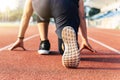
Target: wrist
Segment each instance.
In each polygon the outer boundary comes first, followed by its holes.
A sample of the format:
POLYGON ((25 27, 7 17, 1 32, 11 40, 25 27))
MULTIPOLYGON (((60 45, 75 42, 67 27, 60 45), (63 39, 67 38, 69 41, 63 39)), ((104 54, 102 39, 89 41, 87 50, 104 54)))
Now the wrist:
POLYGON ((25 38, 23 37, 18 37, 18 39, 23 40, 25 38))
POLYGON ((82 41, 88 41, 88 39, 86 38, 82 38, 82 41))

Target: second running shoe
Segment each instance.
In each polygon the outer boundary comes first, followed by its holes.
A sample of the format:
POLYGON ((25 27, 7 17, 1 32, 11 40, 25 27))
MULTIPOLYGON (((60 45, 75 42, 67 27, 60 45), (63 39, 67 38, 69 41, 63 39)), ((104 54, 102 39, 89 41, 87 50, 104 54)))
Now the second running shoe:
POLYGON ((49 54, 50 50, 49 52, 50 48, 50 45, 49 40, 43 40, 45 41, 41 41, 38 52, 40 54, 49 54))

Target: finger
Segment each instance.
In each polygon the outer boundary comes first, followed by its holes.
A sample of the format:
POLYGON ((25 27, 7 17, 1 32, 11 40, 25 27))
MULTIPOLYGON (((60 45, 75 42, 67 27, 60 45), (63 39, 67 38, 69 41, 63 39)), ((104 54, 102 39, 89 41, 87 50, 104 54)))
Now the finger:
POLYGON ((21 47, 25 52, 26 50, 22 45, 21 47))
POLYGON ((80 52, 85 48, 80 48, 79 50, 80 52))
POLYGON ((81 52, 84 48, 83 44, 82 46, 81 44, 79 51, 81 52))
POLYGON ((96 50, 92 49, 89 49, 91 52, 96 53, 96 50))
POLYGON ((95 51, 94 49, 93 53, 97 53, 96 49, 95 51))
POLYGON ((7 49, 11 51, 14 49, 10 47, 10 48, 7 49))
POLYGON ((80 51, 84 50, 82 49, 87 49, 91 51, 91 47, 84 45, 83 47, 83 44, 80 48, 80 51))
POLYGON ((92 48, 88 47, 86 47, 88 50, 94 53, 97 53, 97 51, 92 48))
POLYGON ((15 49, 17 46, 13 46, 7 49, 10 50, 11 50, 11 51, 15 49))
POLYGON ((85 49, 87 49, 92 52, 96 52, 95 51, 90 45, 88 46, 84 46, 85 49))

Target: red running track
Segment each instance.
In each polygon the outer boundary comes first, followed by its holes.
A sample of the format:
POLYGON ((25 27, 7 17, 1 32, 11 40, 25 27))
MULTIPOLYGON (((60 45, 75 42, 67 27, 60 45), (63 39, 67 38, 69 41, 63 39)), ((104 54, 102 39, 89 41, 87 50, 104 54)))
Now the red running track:
MULTIPOLYGON (((61 63, 61 55, 58 53, 57 48, 57 37, 55 33, 55 26, 51 24, 49 28, 49 38, 51 45, 51 49, 52 53, 49 55, 39 55, 37 52, 40 40, 39 39, 38 30, 36 26, 32 27, 29 27, 26 33, 25 44, 24 44, 27 51, 23 51, 19 48, 14 51, 9 51, 6 49, 10 46, 9 45, 16 41, 16 39, 18 31, 18 27, 14 27, 10 26, 8 27, 0 26, 0 80, 120 80, 120 34, 120 30, 99 29, 95 28, 88 28, 88 32, 89 40, 90 44, 99 52, 94 54, 87 50, 82 51, 80 57, 81 55, 81 60, 78 69, 68 69, 63 67, 61 63)), ((79 44, 80 42, 81 41, 79 37, 79 44)))

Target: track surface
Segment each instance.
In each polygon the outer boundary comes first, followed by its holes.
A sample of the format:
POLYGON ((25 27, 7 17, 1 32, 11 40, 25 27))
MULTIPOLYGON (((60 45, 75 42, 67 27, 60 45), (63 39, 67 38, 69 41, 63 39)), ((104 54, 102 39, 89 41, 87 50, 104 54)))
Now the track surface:
MULTIPOLYGON (((57 37, 55 33, 55 26, 51 24, 49 28, 49 38, 51 45, 51 51, 52 51, 50 55, 39 55, 37 52, 40 40, 39 39, 38 29, 36 26, 32 27, 29 27, 26 33, 25 44, 24 44, 27 51, 23 51, 19 48, 14 51, 8 51, 7 49, 10 45, 16 41, 18 30, 19 27, 14 27, 10 26, 8 27, 0 26, 0 80, 120 80, 120 34, 120 30, 113 30, 103 29, 89 28, 88 31, 89 41, 92 46, 99 52, 97 53, 91 53, 90 51, 86 50, 82 51, 80 57, 81 55, 81 60, 78 69, 68 69, 62 66, 61 61, 61 56, 58 52, 57 45, 58 47, 57 41, 57 37)), ((79 44, 80 42, 81 41, 79 37, 79 44)))

